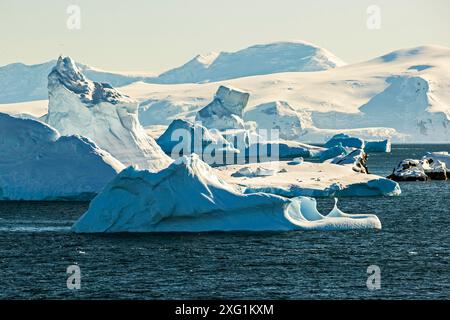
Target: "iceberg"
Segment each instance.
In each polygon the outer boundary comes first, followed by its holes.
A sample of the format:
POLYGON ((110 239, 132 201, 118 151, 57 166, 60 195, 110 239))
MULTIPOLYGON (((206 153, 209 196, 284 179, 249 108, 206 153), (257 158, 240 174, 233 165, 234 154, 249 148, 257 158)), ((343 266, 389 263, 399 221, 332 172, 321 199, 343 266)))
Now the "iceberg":
POLYGON ((224 167, 217 167, 218 174, 222 179, 230 184, 240 186, 242 193, 249 194, 261 192, 269 193, 291 198, 301 196, 313 197, 370 196, 396 196, 401 194, 401 190, 398 183, 386 178, 371 174, 362 174, 353 170, 352 166, 327 163, 318 163, 304 162, 300 165, 292 161, 273 161, 275 162, 258 163, 254 163, 243 165, 232 165, 224 167), (275 174, 268 176, 258 176, 250 179, 243 175, 234 174, 244 167, 250 172, 255 172, 256 169, 261 166, 268 170, 272 170, 275 174))
POLYGON ((369 153, 372 152, 379 152, 390 153, 391 151, 391 140, 389 139, 384 139, 386 140, 374 141, 366 141, 365 144, 364 151, 369 153))
POLYGON ((196 121, 202 122, 202 125, 210 129, 224 130, 231 129, 244 129, 245 127, 244 122, 242 118, 243 114, 243 110, 247 105, 249 98, 249 93, 233 88, 221 85, 217 91, 212 102, 199 111, 196 116, 196 121))
POLYGON ((380 229, 382 224, 375 215, 347 215, 335 207, 328 216, 321 215, 317 210, 315 200, 308 198, 289 199, 275 195, 262 193, 244 195, 234 186, 229 184, 216 175, 214 170, 194 154, 190 156, 183 156, 166 168, 156 173, 131 167, 124 170, 112 181, 104 189, 91 203, 87 212, 73 225, 72 230, 78 233, 148 232, 199 232, 222 231, 268 231, 380 229))
POLYGON ((111 180, 115 177, 117 173, 124 169, 124 165, 105 151, 99 148, 89 139, 77 136, 62 136, 53 128, 37 120, 17 118, 0 113, 0 147, 2 154, 0 161, 0 200, 90 200, 111 180))
POLYGON ((325 161, 331 159, 344 155, 344 156, 349 154, 354 148, 345 147, 340 143, 338 143, 338 145, 326 148, 321 151, 318 155, 321 161, 325 161))
POLYGON ((51 126, 55 128, 63 135, 71 135, 75 134, 87 137, 127 166, 132 165, 142 168, 156 171, 167 166, 171 161, 152 138, 148 136, 138 121, 138 103, 114 89, 110 85, 91 81, 84 76, 70 57, 60 58, 48 77, 49 104, 46 122, 51 126))
POLYGON ((347 134, 342 133, 334 135, 330 140, 326 141, 325 147, 328 148, 335 147, 341 145, 344 147, 356 148, 357 149, 362 149, 366 152, 384 152, 388 153, 391 152, 391 143, 390 139, 381 140, 377 141, 369 140, 364 140, 360 138, 351 136, 347 134))
POLYGON ((239 150, 239 157, 244 157, 245 162, 262 162, 266 159, 292 159, 296 157, 311 158, 319 157, 327 149, 299 142, 280 139, 276 136, 274 140, 269 134, 262 135, 251 129, 245 129, 243 130, 228 130, 221 132, 223 137, 234 147, 239 150))
POLYGON ((360 149, 364 149, 365 145, 365 141, 362 139, 356 137, 352 137, 346 134, 341 133, 341 134, 334 135, 330 140, 325 143, 325 148, 329 148, 341 145, 344 147, 348 147, 360 149))
POLYGON ((172 122, 166 130, 156 141, 165 153, 176 159, 184 155, 195 153, 202 156, 200 157, 209 164, 223 164, 225 154, 238 154, 239 150, 235 149, 221 134, 218 130, 208 129, 197 122, 193 123, 186 120, 177 119, 172 122))

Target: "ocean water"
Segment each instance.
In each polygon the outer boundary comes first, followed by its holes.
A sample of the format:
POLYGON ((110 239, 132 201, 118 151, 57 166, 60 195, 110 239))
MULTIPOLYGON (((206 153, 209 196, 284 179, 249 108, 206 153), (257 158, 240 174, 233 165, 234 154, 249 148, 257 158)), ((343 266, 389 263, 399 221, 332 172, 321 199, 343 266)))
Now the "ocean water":
MULTIPOLYGON (((137 299, 211 299, 216 298, 241 299, 379 299, 450 299, 450 182, 401 182, 402 196, 396 197, 344 198, 340 199, 340 208, 346 213, 377 213, 384 228, 379 231, 324 232, 231 233, 185 234, 76 235, 69 231, 70 225, 88 208, 88 203, 0 202, 0 298, 40 299, 44 298, 59 299, 95 298, 100 299, 124 298, 137 299), (68 290, 66 268, 76 263, 81 269, 81 290, 68 290), (379 290, 367 290, 367 267, 377 265, 381 270, 381 286, 379 290)), ((418 158, 427 151, 450 151, 450 145, 395 145, 391 154, 370 154, 369 159, 369 171, 386 177, 399 161, 406 158, 418 158)), ((318 199, 319 209, 325 212, 332 208, 333 199, 318 199)))

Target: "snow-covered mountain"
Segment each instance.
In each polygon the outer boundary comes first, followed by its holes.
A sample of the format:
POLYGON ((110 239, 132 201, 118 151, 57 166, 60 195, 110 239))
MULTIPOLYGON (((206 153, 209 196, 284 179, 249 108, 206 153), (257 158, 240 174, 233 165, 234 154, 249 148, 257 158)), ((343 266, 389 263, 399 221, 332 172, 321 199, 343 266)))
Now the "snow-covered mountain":
MULTIPOLYGON (((306 128, 296 128, 303 131, 299 141, 314 142, 324 142, 337 133, 342 132, 363 138, 380 140, 390 136, 395 142, 450 142, 450 48, 437 46, 424 46, 415 48, 395 51, 384 56, 361 63, 349 65, 320 72, 298 72, 280 73, 240 78, 212 83, 167 85, 138 82, 121 88, 123 91, 141 101, 140 118, 152 119, 145 124, 152 125, 163 124, 167 125, 176 118, 194 119, 197 111, 206 105, 220 85, 231 86, 250 93, 246 114, 250 114, 252 120, 266 127, 268 119, 264 104, 283 101, 289 105, 290 115, 297 122, 308 124, 306 128)), ((280 117, 273 125, 283 127, 284 118, 280 117)))
MULTIPOLYGON (((166 125, 177 119, 194 120, 199 110, 207 106, 220 86, 234 87, 251 94, 244 113, 244 120, 254 121, 262 128, 279 128, 286 138, 309 142, 324 142, 337 133, 344 133, 366 139, 381 140, 390 137, 395 142, 450 142, 450 49, 438 46, 424 46, 415 48, 399 50, 365 62, 333 68, 319 72, 291 72, 264 74, 206 83, 159 84, 140 81, 121 87, 121 91, 140 101, 139 120, 143 126, 166 125)), ((17 114, 29 112, 36 116, 42 116, 44 100, 39 105, 17 104, 0 105, 0 111, 17 114)), ((211 67, 220 60, 220 54, 200 58, 201 64, 211 67)), ((246 70, 248 64, 237 64, 227 69, 233 71, 246 70)), ((276 65, 283 65, 285 59, 279 59, 276 65)), ((23 86, 32 95, 34 91, 23 86)), ((15 76, 8 80, 14 82, 15 76)), ((196 70, 195 74, 204 72, 196 70)))
POLYGON ((0 200, 86 200, 91 198, 97 193, 124 168, 123 164, 106 152, 97 147, 92 141, 86 138, 77 136, 62 136, 53 128, 41 122, 29 119, 21 119, 0 113, 0 148, 2 152, 0 159, 0 200))
MULTIPOLYGON (((20 63, 15 63, 0 67, 0 88, 3 88, 0 92, 0 103, 12 103, 28 101, 40 100, 48 98, 47 85, 47 77, 56 63, 56 59, 41 64, 27 65, 20 63)), ((77 67, 91 80, 99 82, 105 82, 115 86, 123 86, 144 78, 140 76, 135 76, 99 70, 77 62, 77 67)))
POLYGON ((214 52, 203 55, 199 55, 180 67, 173 69, 163 73, 157 77, 146 79, 146 82, 171 84, 178 83, 187 83, 210 82, 237 78, 255 75, 269 74, 283 72, 304 72, 321 71, 345 65, 345 63, 329 51, 309 43, 297 41, 299 42, 279 42, 252 46, 235 52, 224 52, 216 53, 214 52))
POLYGON ((90 138, 101 148, 107 151, 124 164, 128 166, 133 165, 139 168, 153 170, 159 170, 167 166, 172 161, 145 131, 139 123, 137 114, 138 110, 138 103, 129 97, 120 93, 108 84, 93 82, 84 76, 70 57, 60 58, 48 77, 49 105, 46 122, 58 130, 61 134, 66 135, 76 134, 90 138))
MULTIPOLYGON (((326 50, 305 42, 281 42, 262 45, 257 45, 235 52, 224 52, 199 55, 184 65, 180 67, 165 72, 158 76, 138 75, 105 71, 76 62, 77 67, 84 75, 93 81, 107 83, 115 87, 123 86, 140 80, 151 83, 184 83, 214 81, 235 78, 245 76, 291 71, 319 71, 344 65, 341 60, 326 50)), ((51 71, 56 62, 55 59, 41 64, 29 65, 18 63, 9 64, 0 67, 0 104, 23 102, 47 99, 47 76, 51 71)))

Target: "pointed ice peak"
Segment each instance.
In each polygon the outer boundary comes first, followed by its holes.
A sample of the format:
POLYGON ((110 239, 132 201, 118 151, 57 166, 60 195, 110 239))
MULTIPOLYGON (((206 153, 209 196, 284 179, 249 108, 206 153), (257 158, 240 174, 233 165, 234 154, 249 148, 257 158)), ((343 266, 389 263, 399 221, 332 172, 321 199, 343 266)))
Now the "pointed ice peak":
POLYGON ((86 79, 79 69, 78 68, 75 62, 72 58, 68 56, 64 57, 63 56, 59 56, 56 65, 53 70, 58 72, 61 76, 63 76, 72 81, 86 81, 86 79))
POLYGON ((107 83, 94 82, 85 77, 78 67, 76 63, 72 58, 59 56, 55 66, 50 73, 48 77, 48 87, 50 96, 54 93, 55 89, 62 85, 63 86, 70 91, 78 95, 81 101, 87 105, 91 106, 103 102, 108 102, 113 104, 134 102, 127 95, 122 94, 107 83))

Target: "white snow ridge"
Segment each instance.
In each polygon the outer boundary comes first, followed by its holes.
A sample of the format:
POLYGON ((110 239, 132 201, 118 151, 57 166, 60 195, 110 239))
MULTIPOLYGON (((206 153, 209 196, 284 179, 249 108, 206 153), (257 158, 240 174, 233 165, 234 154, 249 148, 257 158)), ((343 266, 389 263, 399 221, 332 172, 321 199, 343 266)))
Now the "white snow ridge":
POLYGON ((267 231, 314 230, 381 229, 381 224, 375 215, 346 215, 336 208, 327 216, 322 216, 316 209, 315 200, 305 197, 290 199, 270 194, 260 193, 245 195, 216 176, 212 168, 202 161, 195 155, 181 157, 167 168, 157 173, 146 171, 139 171, 131 167, 123 171, 92 201, 88 211, 71 227, 75 232, 84 233, 111 232, 195 232, 218 231, 267 231))
POLYGON ((303 41, 297 41, 295 42, 278 42, 251 46, 236 52, 230 52, 212 53, 205 55, 199 55, 182 66, 165 72, 156 78, 149 78, 146 82, 161 83, 183 83, 210 82, 249 76, 258 75, 270 74, 282 72, 304 72, 321 71, 345 65, 345 63, 330 52, 324 49, 303 41))
POLYGON ((100 149, 89 139, 77 136, 60 136, 56 130, 43 123, 34 120, 15 118, 0 112, 0 150, 2 150, 2 157, 0 157, 0 200, 89 200, 97 193, 119 172, 125 167, 108 153, 100 149))
POLYGON ((138 121, 138 103, 127 96, 122 94, 107 84, 90 81, 79 70, 73 60, 69 57, 60 57, 56 65, 48 77, 49 101, 48 114, 45 121, 64 135, 78 134, 90 138, 101 148, 109 152, 116 158, 126 165, 134 165, 142 169, 158 170, 167 166, 171 161, 152 138, 148 136, 138 121))

